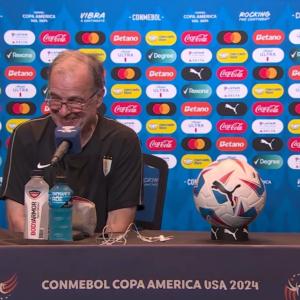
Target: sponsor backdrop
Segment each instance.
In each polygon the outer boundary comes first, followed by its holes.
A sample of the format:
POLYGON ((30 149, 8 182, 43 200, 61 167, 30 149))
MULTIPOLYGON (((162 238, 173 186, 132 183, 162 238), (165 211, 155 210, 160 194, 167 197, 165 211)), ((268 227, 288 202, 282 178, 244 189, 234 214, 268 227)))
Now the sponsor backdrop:
POLYGON ((267 204, 263 212, 251 226, 251 231, 300 231, 300 135, 300 1, 276 1, 261 3, 254 1, 184 1, 125 1, 101 2, 92 0, 83 2, 63 1, 40 2, 36 0, 26 1, 2 1, 0 10, 1 38, 0 74, 1 100, 1 150, 0 163, 2 172, 7 150, 7 142, 12 131, 18 124, 48 111, 43 99, 47 89, 47 68, 59 52, 65 49, 79 49, 83 52, 94 53, 104 62, 107 72, 107 90, 105 98, 106 115, 116 119, 134 129, 139 134, 144 152, 152 153, 165 159, 169 166, 169 176, 163 220, 163 229, 206 230, 208 226, 197 213, 192 198, 192 187, 199 171, 212 161, 220 157, 233 156, 246 160, 260 172, 268 192, 267 204))

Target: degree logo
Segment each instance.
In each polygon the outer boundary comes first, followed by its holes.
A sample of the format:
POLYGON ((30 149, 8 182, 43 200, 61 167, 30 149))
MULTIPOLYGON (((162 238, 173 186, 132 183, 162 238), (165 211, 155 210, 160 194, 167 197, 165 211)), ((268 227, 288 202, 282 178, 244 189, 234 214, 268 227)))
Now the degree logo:
POLYGON ((293 134, 300 134, 300 119, 294 119, 290 121, 289 120, 288 127, 289 132, 291 132, 293 134))
POLYGON ((212 59, 212 53, 209 49, 201 48, 190 48, 183 50, 181 53, 181 58, 183 62, 192 64, 196 63, 207 63, 211 61, 212 59))
POLYGON ((181 157, 181 165, 186 169, 203 169, 209 165, 212 161, 212 158, 209 156, 205 154, 187 154, 181 157))
POLYGON ((293 48, 289 53, 290 59, 294 62, 299 63, 300 61, 300 48, 293 48))
POLYGON ((211 96, 212 92, 212 91, 211 87, 207 84, 187 84, 189 85, 184 85, 182 89, 182 95, 186 98, 208 98, 211 96))
POLYGON ((258 137, 260 138, 255 138, 252 143, 254 149, 258 151, 278 151, 282 149, 283 145, 283 143, 281 139, 276 137, 258 137))
POLYGON ((172 151, 176 149, 177 144, 175 139, 171 137, 151 137, 146 140, 146 146, 149 150, 154 151, 172 151))
POLYGON ((60 45, 58 46, 66 45, 69 43, 71 38, 69 33, 66 31, 61 31, 63 30, 58 31, 54 30, 46 30, 48 31, 43 31, 40 35, 40 41, 45 45, 60 45))
POLYGON ((278 48, 258 48, 253 51, 252 56, 253 60, 258 63, 277 63, 281 62, 284 58, 284 52, 282 49, 278 48))
POLYGON ((141 36, 139 32, 135 31, 114 31, 110 36, 110 40, 113 45, 122 46, 135 46, 140 44, 141 40, 141 36))
POLYGON ((197 137, 189 138, 185 138, 183 139, 181 144, 184 149, 190 151, 205 151, 210 149, 211 147, 211 142, 209 138, 199 136, 197 137))
POLYGON ((77 43, 81 45, 101 45, 105 42, 106 38, 104 33, 100 31, 81 31, 77 33, 75 37, 77 43))
POLYGON ((6 51, 4 56, 6 60, 12 63, 30 63, 34 61, 36 56, 35 51, 29 48, 11 48, 6 51))
POLYGON ((141 52, 137 49, 124 49, 118 48, 120 49, 115 49, 111 52, 110 56, 111 60, 115 63, 122 63, 124 64, 137 63, 141 60, 142 56, 141 52))
POLYGON ((225 67, 220 67, 217 71, 217 75, 218 79, 228 81, 226 80, 235 81, 239 81, 244 80, 247 78, 248 72, 246 68, 242 66, 229 66, 225 67))
POLYGON ((181 74, 184 79, 190 81, 204 81, 209 80, 212 74, 211 70, 207 67, 204 67, 193 66, 189 67, 186 67, 182 70, 181 74))
POLYGON ((146 93, 149 98, 155 99, 159 99, 163 98, 166 99, 170 99, 175 97, 177 93, 177 90, 175 86, 171 84, 149 84, 146 89, 146 93))
POLYGON ((6 108, 7 112, 11 115, 31 115, 35 113, 36 111, 36 107, 34 103, 30 102, 11 102, 7 104, 6 108))
POLYGON ((181 107, 181 111, 184 116, 207 116, 211 114, 212 112, 212 107, 210 103, 206 102, 184 102, 181 107))
POLYGON ((12 80, 29 81, 34 79, 36 75, 36 72, 34 68, 30 66, 10 66, 5 69, 5 75, 7 79, 12 80))
POLYGON ((181 40, 183 44, 190 46, 207 45, 211 42, 212 38, 211 34, 207 31, 202 31, 198 30, 200 31, 189 31, 183 32, 182 37, 181 35, 181 40))
POLYGON ((291 98, 294 98, 299 99, 300 97, 300 84, 295 84, 297 83, 290 85, 288 89, 288 93, 291 98))
POLYGON ((276 80, 281 79, 283 75, 283 71, 281 67, 277 66, 262 66, 254 68, 253 73, 253 77, 254 75, 255 79, 262 80, 276 80))
POLYGON ((172 31, 151 31, 147 33, 145 39, 147 43, 148 44, 152 46, 170 46, 175 44, 177 40, 177 38, 176 34, 172 31))
POLYGON ((243 63, 247 61, 248 57, 248 53, 245 49, 241 48, 222 48, 217 52, 216 56, 217 60, 221 63, 243 63))
POLYGON ((160 67, 150 66, 146 71, 146 76, 148 80, 157 81, 171 81, 175 79, 176 77, 176 69, 172 67, 166 66, 158 66, 160 67))
POLYGON ((300 102, 293 102, 289 104, 289 113, 295 116, 300 116, 300 102))
POLYGON ((247 41, 248 37, 246 32, 242 31, 222 31, 218 33, 217 38, 218 42, 221 44, 228 44, 239 45, 243 44, 247 41))
POLYGON ((176 60, 177 56, 176 52, 172 49, 151 49, 147 51, 146 56, 146 57, 149 62, 156 63, 163 63, 161 64, 168 63, 172 63, 176 60))
POLYGON ((226 116, 241 116, 246 114, 247 110, 247 106, 245 103, 241 102, 222 102, 217 104, 217 111, 219 115, 226 116))
POLYGON ((112 104, 111 110, 114 115, 121 116, 136 116, 140 114, 142 110, 142 109, 140 104, 136 102, 116 102, 112 104))
POLYGON ((273 101, 269 101, 267 102, 257 102, 253 104, 252 109, 254 115, 259 116, 280 116, 283 112, 283 105, 281 102, 273 101))
POLYGON ((100 62, 104 62, 106 59, 106 53, 103 49, 97 48, 82 48, 78 50, 83 53, 95 55, 100 62))
POLYGON ((112 86, 111 90, 111 94, 114 98, 121 99, 126 99, 130 98, 135 99, 140 97, 142 93, 142 90, 140 86, 136 84, 116 84, 112 86))
POLYGON ((170 134, 175 132, 177 128, 177 125, 175 121, 171 119, 150 119, 146 124, 146 128, 149 133, 154 134, 170 134))
POLYGON ((29 120, 30 119, 12 119, 8 120, 6 124, 6 128, 9 133, 12 133, 15 128, 19 125, 29 120))
POLYGON ((111 74, 112 78, 116 80, 127 81, 133 81, 138 80, 141 76, 141 72, 139 68, 135 67, 131 67, 127 66, 129 67, 116 67, 112 69, 111 74))
POLYGON ((284 92, 284 88, 279 84, 255 84, 252 89, 252 93, 255 98, 281 98, 284 92))
POLYGON ((262 45, 277 45, 281 44, 284 41, 285 37, 285 33, 280 30, 276 30, 272 29, 274 30, 258 30, 254 32, 253 36, 253 40, 255 44, 262 45))
POLYGON ((156 115, 167 116, 174 115, 176 111, 176 107, 174 103, 170 102, 152 102, 148 104, 146 110, 147 108, 147 113, 150 115, 156 115))
POLYGON ((292 66, 289 68, 288 75, 290 79, 295 80, 300 80, 300 65, 296 65, 298 66, 292 66))
POLYGON ((282 167, 283 163, 281 156, 272 154, 268 154, 264 155, 258 155, 253 158, 253 163, 256 168, 261 169, 267 169, 269 170, 274 169, 278 169, 282 167))
POLYGON ((244 151, 247 147, 247 141, 245 138, 239 137, 220 137, 216 142, 216 146, 218 150, 223 151, 235 152, 244 151))

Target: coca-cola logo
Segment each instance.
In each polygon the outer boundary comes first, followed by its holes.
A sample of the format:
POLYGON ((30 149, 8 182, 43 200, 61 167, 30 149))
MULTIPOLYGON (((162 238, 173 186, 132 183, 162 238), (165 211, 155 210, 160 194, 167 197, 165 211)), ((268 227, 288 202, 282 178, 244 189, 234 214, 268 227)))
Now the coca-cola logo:
POLYGON ((116 102, 112 105, 111 110, 114 115, 121 116, 136 116, 140 114, 141 112, 141 106, 139 103, 135 102, 116 102))
POLYGON ((173 151, 176 147, 176 141, 174 138, 168 137, 152 137, 148 139, 147 138, 146 144, 147 148, 152 151, 173 151))
POLYGON ((243 120, 237 119, 235 120, 221 120, 217 122, 217 130, 221 133, 229 134, 232 133, 244 133, 247 129, 247 123, 243 120))
POLYGON ((40 41, 45 45, 67 45, 70 41, 70 34, 66 31, 55 31, 49 30, 51 31, 43 31, 40 35, 40 41))
POLYGON ((132 46, 140 44, 141 40, 141 36, 139 32, 135 31, 116 31, 111 34, 110 39, 111 43, 115 45, 122 46, 132 46))
POLYGON ((170 81, 175 79, 176 75, 176 70, 174 67, 164 66, 166 67, 159 66, 161 67, 157 67, 151 66, 153 67, 149 67, 146 71, 146 76, 148 80, 159 81, 170 81))
POLYGON ((181 109, 182 114, 186 116, 206 116, 210 115, 212 111, 212 107, 210 103, 206 102, 186 102, 182 104, 181 109))
POLYGON ((298 137, 294 138, 290 138, 288 141, 288 146, 290 150, 296 152, 300 152, 300 138, 298 137))
POLYGON ((212 38, 210 32, 206 31, 186 31, 185 33, 184 31, 181 37, 182 43, 186 45, 207 45, 211 42, 212 38))
POLYGON ((220 67, 217 71, 217 77, 221 80, 243 80, 247 78, 248 72, 246 68, 241 66, 237 67, 233 66, 229 66, 225 67, 220 67))
POLYGON ((257 102, 253 104, 252 110, 255 115, 260 116, 278 116, 282 114, 283 112, 283 106, 281 102, 273 101, 269 101, 271 102, 257 102))
POLYGON ((245 150, 247 147, 247 141, 245 138, 239 137, 222 137, 218 139, 216 143, 217 149, 223 151, 229 151, 236 152, 245 150))

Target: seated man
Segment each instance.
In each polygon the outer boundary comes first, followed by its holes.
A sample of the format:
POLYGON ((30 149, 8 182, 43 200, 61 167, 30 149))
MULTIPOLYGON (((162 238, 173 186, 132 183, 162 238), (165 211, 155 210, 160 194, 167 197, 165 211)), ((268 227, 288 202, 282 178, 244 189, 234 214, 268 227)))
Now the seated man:
MULTIPOLYGON (((29 179, 31 171, 41 165, 48 164, 55 150, 55 139, 54 132, 56 126, 77 126, 81 128, 80 135, 82 149, 79 154, 67 154, 59 164, 60 171, 64 172, 68 183, 75 195, 89 199, 95 203, 97 214, 97 224, 96 231, 101 231, 104 226, 108 225, 111 232, 123 232, 134 219, 136 208, 140 200, 142 158, 139 140, 134 131, 129 128, 98 113, 104 95, 104 70, 102 64, 93 56, 84 54, 77 51, 65 51, 56 58, 52 64, 49 71, 48 93, 46 99, 50 110, 50 114, 26 122, 17 127, 12 134, 8 151, 1 194, 1 198, 6 199, 7 214, 9 229, 18 232, 24 232, 24 186, 29 179)), ((51 188, 54 183, 56 168, 45 168, 45 179, 51 188)))

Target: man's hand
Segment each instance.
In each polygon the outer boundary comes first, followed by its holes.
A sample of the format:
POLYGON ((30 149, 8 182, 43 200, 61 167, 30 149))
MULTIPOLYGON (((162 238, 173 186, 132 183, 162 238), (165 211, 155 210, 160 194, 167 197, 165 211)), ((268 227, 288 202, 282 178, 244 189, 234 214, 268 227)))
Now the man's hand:
POLYGON ((15 201, 8 199, 6 201, 6 213, 8 222, 9 230, 15 232, 24 232, 25 217, 24 210, 24 205, 21 204, 15 201))
POLYGON ((135 205, 134 207, 126 208, 119 209, 111 211, 108 213, 108 217, 106 225, 108 226, 108 232, 119 232, 121 233, 125 232, 129 225, 129 224, 134 222, 136 210, 136 209, 135 205))

